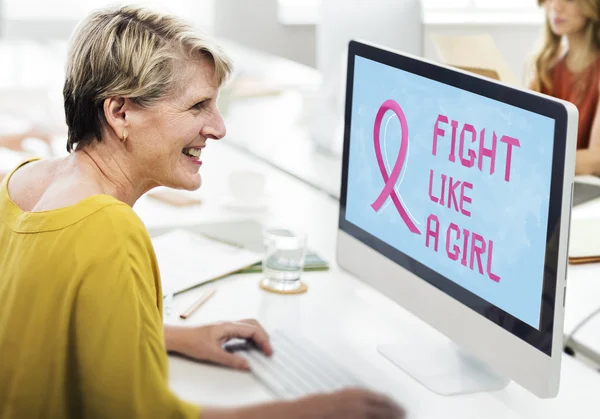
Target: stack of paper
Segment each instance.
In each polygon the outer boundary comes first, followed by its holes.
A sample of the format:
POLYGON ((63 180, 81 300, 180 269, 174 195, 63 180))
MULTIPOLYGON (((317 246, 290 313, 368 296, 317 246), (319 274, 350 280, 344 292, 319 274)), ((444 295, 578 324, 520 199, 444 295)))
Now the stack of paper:
POLYGON ((595 262, 600 262, 600 219, 585 219, 581 220, 572 220, 570 233, 569 246, 569 262, 572 264, 577 264, 595 262))
POLYGON ((515 86, 519 85, 517 78, 502 55, 491 36, 487 34, 475 35, 456 35, 456 36, 437 34, 432 34, 431 38, 437 53, 442 63, 491 78, 499 80, 507 84, 515 86))
POLYGON ((180 229, 176 229, 152 239, 159 266, 163 291, 163 295, 181 292, 196 286, 230 274, 257 263, 262 260, 262 254, 214 240, 180 229))

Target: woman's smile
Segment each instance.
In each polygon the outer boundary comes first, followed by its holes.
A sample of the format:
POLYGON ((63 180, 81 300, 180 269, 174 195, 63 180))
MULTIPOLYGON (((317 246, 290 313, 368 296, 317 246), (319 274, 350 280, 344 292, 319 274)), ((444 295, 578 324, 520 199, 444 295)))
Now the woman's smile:
POLYGON ((187 147, 182 150, 182 154, 186 157, 185 158, 194 164, 200 166, 202 165, 201 155, 203 146, 201 147, 187 147))

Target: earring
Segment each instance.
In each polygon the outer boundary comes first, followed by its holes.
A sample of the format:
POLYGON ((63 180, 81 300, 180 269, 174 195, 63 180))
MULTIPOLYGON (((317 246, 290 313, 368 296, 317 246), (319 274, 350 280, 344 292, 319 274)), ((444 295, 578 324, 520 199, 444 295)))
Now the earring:
POLYGON ((128 138, 127 132, 124 132, 122 133, 121 142, 124 143, 127 141, 127 136, 128 138))

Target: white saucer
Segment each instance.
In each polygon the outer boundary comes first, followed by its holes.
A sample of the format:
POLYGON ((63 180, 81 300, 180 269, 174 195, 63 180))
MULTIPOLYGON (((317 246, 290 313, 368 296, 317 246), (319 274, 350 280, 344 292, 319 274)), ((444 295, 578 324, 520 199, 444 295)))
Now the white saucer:
POLYGON ((267 203, 265 198, 260 199, 255 201, 248 202, 236 200, 230 196, 223 201, 223 206, 224 206, 230 209, 241 211, 258 211, 263 210, 267 207, 267 203))

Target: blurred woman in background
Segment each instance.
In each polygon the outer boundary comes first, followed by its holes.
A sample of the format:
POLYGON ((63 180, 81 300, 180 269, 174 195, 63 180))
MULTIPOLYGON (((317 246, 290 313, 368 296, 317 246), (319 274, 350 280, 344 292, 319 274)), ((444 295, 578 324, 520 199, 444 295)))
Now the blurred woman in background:
POLYGON ((577 142, 576 174, 581 175, 585 174, 600 175, 600 120, 598 116, 600 95, 600 0, 538 0, 539 5, 544 7, 546 16, 543 45, 535 57, 533 79, 530 84, 531 89, 571 102, 576 105, 579 111, 579 126, 577 142))

